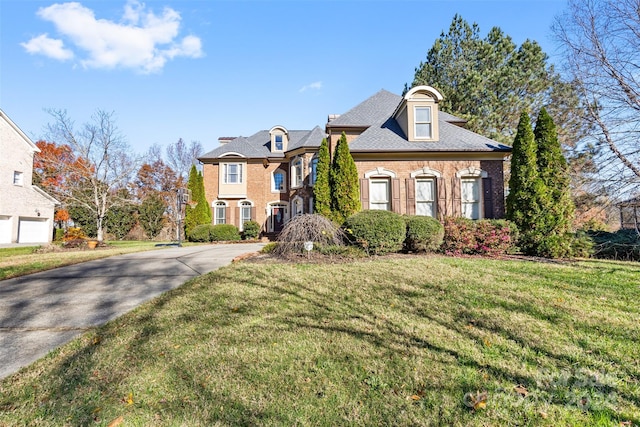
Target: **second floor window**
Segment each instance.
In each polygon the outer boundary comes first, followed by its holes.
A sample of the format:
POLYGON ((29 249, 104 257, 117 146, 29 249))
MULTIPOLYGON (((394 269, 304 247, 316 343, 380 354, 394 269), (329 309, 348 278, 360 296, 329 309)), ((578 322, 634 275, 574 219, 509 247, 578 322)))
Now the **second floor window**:
POLYGON ((229 184, 238 184, 242 183, 242 164, 232 163, 224 164, 224 183, 229 184))
POLYGON ((272 191, 277 192, 281 192, 285 190, 285 173, 282 171, 275 171, 273 174, 273 186, 272 191))
POLYGON ((295 158, 292 164, 291 177, 292 182, 291 183, 291 187, 299 187, 303 185, 303 164, 301 158, 295 158))
POLYGON ((23 173, 18 171, 14 171, 13 180, 13 184, 18 186, 22 186, 23 184, 23 173))
POLYGON ((317 173, 318 157, 314 157, 311 161, 311 173, 310 184, 314 186, 317 179, 317 173))
POLYGON ((275 140, 275 150, 280 151, 284 150, 283 149, 283 135, 276 135, 274 136, 275 140))
POLYGON ((432 135, 432 126, 431 107, 415 107, 414 113, 415 125, 415 139, 430 139, 432 135))

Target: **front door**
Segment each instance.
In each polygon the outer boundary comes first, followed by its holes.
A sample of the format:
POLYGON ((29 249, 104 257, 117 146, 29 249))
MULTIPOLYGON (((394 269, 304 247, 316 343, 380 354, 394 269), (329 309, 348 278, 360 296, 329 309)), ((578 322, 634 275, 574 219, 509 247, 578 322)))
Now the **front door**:
POLYGON ((279 233, 283 228, 285 219, 285 215, 286 211, 284 206, 273 206, 272 210, 273 230, 274 232, 279 233))

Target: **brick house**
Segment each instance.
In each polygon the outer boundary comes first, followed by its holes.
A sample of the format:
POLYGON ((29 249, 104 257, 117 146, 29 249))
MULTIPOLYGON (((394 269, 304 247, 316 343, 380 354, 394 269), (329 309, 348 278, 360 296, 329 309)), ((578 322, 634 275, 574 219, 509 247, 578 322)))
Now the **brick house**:
POLYGON ((0 174, 0 243, 47 243, 52 241, 54 211, 55 207, 59 202, 38 187, 32 184, 34 153, 41 151, 4 112, 0 109, 0 174))
POLYGON ((465 129, 465 121, 438 109, 442 95, 430 86, 417 86, 402 96, 381 90, 342 115, 330 115, 324 131, 318 127, 311 130, 288 130, 283 125, 261 131, 249 137, 225 138, 220 140, 220 146, 199 158, 203 165, 206 198, 211 203, 215 224, 228 223, 242 227, 243 222, 250 219, 261 223, 265 233, 277 233, 288 219, 296 215, 313 212, 313 189, 317 160, 316 155, 322 139, 326 137, 332 153, 343 131, 346 135, 359 174, 362 209, 383 209, 405 214, 434 216, 441 219, 445 216, 463 216, 474 219, 503 217, 505 213, 503 163, 512 148, 465 129))

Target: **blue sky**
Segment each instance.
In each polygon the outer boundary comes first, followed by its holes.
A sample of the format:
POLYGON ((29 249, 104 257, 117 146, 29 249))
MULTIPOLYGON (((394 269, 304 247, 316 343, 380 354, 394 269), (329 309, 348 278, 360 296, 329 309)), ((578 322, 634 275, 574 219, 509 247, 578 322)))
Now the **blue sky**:
POLYGON ((153 144, 164 146, 179 139, 200 141, 206 152, 216 147, 218 136, 246 136, 278 124, 293 130, 324 126, 328 114, 343 113, 382 88, 397 93, 412 79, 414 71, 440 33, 447 30, 456 12, 469 22, 478 22, 483 37, 495 25, 520 44, 526 39, 537 40, 552 58, 556 49, 549 28, 554 18, 566 8, 565 0, 479 0, 349 1, 149 0, 145 2, 121 0, 83 1, 0 0, 0 108, 35 141, 43 136, 46 124, 53 119, 44 109, 66 109, 77 124, 88 121, 97 108, 115 112, 118 127, 136 153, 142 154, 153 144))

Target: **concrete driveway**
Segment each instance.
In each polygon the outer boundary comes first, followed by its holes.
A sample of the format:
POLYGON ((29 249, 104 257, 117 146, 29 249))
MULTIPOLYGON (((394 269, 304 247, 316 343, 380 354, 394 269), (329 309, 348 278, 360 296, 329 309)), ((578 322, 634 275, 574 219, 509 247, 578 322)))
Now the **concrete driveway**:
POLYGON ((101 325, 125 313, 162 293, 179 286, 190 279, 228 264, 239 255, 257 251, 265 244, 254 243, 250 244, 228 244, 186 247, 173 247, 112 257, 69 266, 17 278, 0 281, 0 380, 45 355, 50 351, 69 341, 89 328, 101 325))

